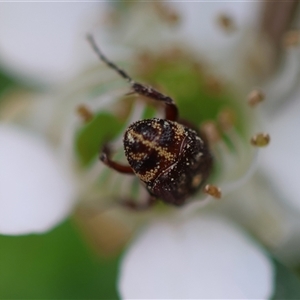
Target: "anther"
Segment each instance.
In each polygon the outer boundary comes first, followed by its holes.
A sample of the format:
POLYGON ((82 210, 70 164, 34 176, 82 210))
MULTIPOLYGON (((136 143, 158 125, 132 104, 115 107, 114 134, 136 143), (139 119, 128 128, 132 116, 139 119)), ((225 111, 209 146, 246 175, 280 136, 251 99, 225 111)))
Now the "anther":
POLYGON ((220 199, 222 197, 222 193, 220 188, 214 185, 208 184, 204 187, 204 192, 209 195, 215 198, 220 199))
POLYGON ((236 119, 236 117, 234 112, 232 109, 226 108, 228 109, 224 109, 219 113, 218 118, 218 122, 220 127, 223 132, 225 132, 229 130, 234 126, 236 119))
POLYGON ((300 41, 300 31, 298 30, 293 30, 289 31, 285 34, 283 39, 283 43, 286 48, 295 47, 293 46, 298 46, 300 41))
POLYGON ((248 104, 252 107, 256 106, 258 104, 264 100, 265 99, 265 95, 262 91, 258 89, 253 89, 249 94, 247 98, 248 104))
POLYGON ((251 144, 256 147, 263 147, 267 146, 270 142, 270 135, 266 133, 261 133, 254 135, 251 139, 251 144))
POLYGON ((229 16, 225 14, 220 14, 217 19, 217 21, 220 27, 225 31, 229 33, 234 32, 236 29, 236 25, 234 23, 233 19, 229 16))
POLYGON ((178 13, 174 10, 171 9, 171 7, 167 7, 164 3, 154 1, 153 4, 156 11, 161 18, 167 22, 172 25, 176 25, 180 21, 180 17, 178 13))
POLYGON ((222 91, 223 85, 221 81, 216 77, 212 75, 211 75, 207 77, 205 84, 206 88, 211 92, 216 93, 220 93, 222 91))
POLYGON ((78 114, 85 123, 87 123, 91 121, 94 117, 94 115, 90 109, 85 105, 82 104, 77 107, 77 112, 78 114))
POLYGON ((205 121, 201 126, 201 133, 202 131, 208 140, 209 144, 214 144, 220 141, 221 139, 221 137, 215 122, 211 121, 205 121))

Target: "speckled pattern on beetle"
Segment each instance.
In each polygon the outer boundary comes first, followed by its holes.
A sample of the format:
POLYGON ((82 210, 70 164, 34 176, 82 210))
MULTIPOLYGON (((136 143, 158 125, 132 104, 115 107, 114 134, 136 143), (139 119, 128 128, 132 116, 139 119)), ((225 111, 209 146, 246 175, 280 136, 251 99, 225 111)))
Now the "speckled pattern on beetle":
POLYGON ((126 131, 123 140, 124 144, 125 154, 130 165, 136 174, 145 184, 150 194, 163 200, 168 203, 176 205, 182 205, 186 199, 195 193, 202 187, 210 173, 212 165, 212 157, 205 143, 194 130, 175 122, 163 119, 154 118, 145 120, 138 121, 130 125, 126 131))

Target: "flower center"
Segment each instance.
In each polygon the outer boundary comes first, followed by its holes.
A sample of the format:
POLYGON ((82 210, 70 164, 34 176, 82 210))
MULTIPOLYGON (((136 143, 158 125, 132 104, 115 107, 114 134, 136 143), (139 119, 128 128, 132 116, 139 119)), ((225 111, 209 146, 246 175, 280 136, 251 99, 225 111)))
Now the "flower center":
MULTIPOLYGON (((204 64, 197 61, 185 52, 175 47, 170 50, 159 54, 142 53, 138 58, 132 72, 140 82, 145 82, 173 98, 179 109, 179 121, 201 131, 210 146, 214 158, 213 169, 209 180, 217 185, 206 185, 203 191, 217 198, 221 198, 221 189, 228 192, 235 188, 252 169, 253 161, 256 156, 254 149, 250 145, 248 135, 250 127, 247 123, 249 117, 246 111, 252 110, 248 107, 246 101, 237 101, 237 96, 232 93, 225 83, 205 71, 204 64)), ((145 188, 136 177, 117 173, 101 163, 97 159, 99 151, 108 141, 114 140, 114 161, 120 161, 121 165, 115 163, 105 158, 106 164, 125 173, 135 173, 121 164, 127 164, 122 143, 123 134, 126 128, 135 121, 146 118, 160 117, 159 112, 165 106, 139 95, 125 95, 124 90, 115 96, 114 100, 110 103, 104 100, 108 93, 112 92, 118 79, 109 82, 105 80, 99 83, 99 88, 103 90, 95 97, 91 97, 90 102, 96 102, 100 108, 93 111, 88 109, 89 104, 80 106, 78 112, 86 123, 77 130, 74 142, 78 159, 84 172, 90 173, 98 169, 92 185, 97 191, 97 197, 112 203, 118 202, 129 203, 132 208, 134 203, 143 203, 149 196, 145 188), (111 92, 102 88, 106 85, 112 85, 111 92)), ((268 143, 266 135, 257 135, 252 138, 252 145, 260 146, 268 143)), ((197 199, 206 198, 205 194, 200 192, 193 197, 197 199)), ((118 70, 119 75, 124 71, 118 70)))

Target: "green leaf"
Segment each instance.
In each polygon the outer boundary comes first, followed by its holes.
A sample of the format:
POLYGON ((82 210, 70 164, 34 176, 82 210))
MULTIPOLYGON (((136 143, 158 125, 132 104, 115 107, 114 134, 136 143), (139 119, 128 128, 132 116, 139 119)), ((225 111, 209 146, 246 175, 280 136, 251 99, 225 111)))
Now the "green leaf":
POLYGON ((35 235, 16 237, 0 236, 0 299, 116 299, 118 298, 115 286, 117 277, 119 258, 107 260, 96 258, 82 241, 75 230, 71 222, 68 221, 49 233, 41 235, 35 235))
POLYGON ((112 115, 106 112, 101 112, 96 115, 92 121, 82 127, 78 132, 75 141, 75 146, 79 159, 83 166, 87 166, 98 156, 100 148, 104 143, 109 141, 117 136, 120 132, 123 126, 122 122, 112 115))
POLYGON ((0 70, 0 89, 1 91, 5 88, 9 86, 12 86, 14 83, 13 79, 8 76, 0 70))
MULTIPOLYGON (((9 75, 3 70, 0 67, 0 97, 2 93, 6 91, 6 89, 13 87, 18 85, 18 80, 9 75)), ((0 100, 1 102, 1 98, 0 100)))
POLYGON ((16 89, 21 88, 19 89, 24 89, 28 91, 42 91, 46 89, 45 83, 30 80, 30 79, 23 77, 17 74, 13 74, 3 68, 0 67, 0 102, 3 98, 1 96, 6 94, 7 90, 16 89))
POLYGON ((299 277, 295 273, 285 266, 279 262, 275 260, 274 259, 275 271, 276 271, 275 278, 275 291, 273 295, 272 299, 300 299, 300 281, 299 277))

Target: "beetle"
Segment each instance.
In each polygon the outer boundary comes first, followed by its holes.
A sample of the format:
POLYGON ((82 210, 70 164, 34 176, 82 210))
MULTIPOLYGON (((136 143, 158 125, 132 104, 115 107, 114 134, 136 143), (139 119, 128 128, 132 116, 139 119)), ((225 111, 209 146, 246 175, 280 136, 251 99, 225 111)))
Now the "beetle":
MULTIPOLYGON (((203 187, 213 168, 213 157, 210 151, 206 138, 190 124, 186 121, 179 118, 178 108, 172 98, 161 93, 153 88, 134 81, 127 73, 105 57, 97 45, 92 35, 88 35, 87 38, 93 49, 99 58, 109 67, 115 71, 130 84, 133 92, 161 103, 165 105, 164 115, 163 119, 156 118, 140 120, 133 123, 126 130, 123 138, 124 150, 128 165, 122 164, 111 159, 111 151, 108 145, 104 146, 100 154, 100 160, 110 168, 120 173, 136 175, 146 188, 149 193, 149 198, 146 204, 140 205, 129 199, 123 201, 124 205, 137 210, 147 208, 156 202, 157 199, 161 199, 165 203, 177 206, 181 206, 186 203, 188 198, 196 193, 203 187)), ((213 185, 208 185, 205 187, 206 193, 213 194, 220 191, 213 185)))

